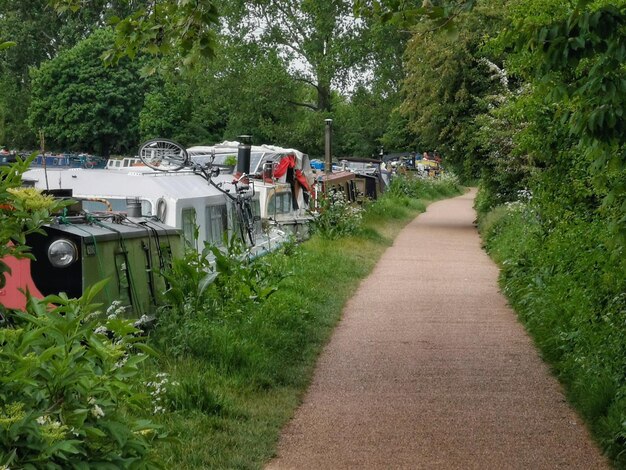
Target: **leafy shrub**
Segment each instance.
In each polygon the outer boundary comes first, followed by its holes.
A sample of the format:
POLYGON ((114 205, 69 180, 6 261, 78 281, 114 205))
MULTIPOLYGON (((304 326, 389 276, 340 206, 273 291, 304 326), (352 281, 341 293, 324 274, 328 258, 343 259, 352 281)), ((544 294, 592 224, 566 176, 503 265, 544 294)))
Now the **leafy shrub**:
MULTIPOLYGON (((201 252, 189 249, 183 258, 174 260, 171 271, 164 273, 169 285, 166 296, 170 304, 161 310, 158 316, 158 326, 155 338, 159 345, 170 354, 177 355, 188 352, 205 357, 211 349, 210 343, 215 340, 215 323, 226 316, 237 316, 246 317, 247 313, 265 301, 278 290, 278 284, 290 274, 286 266, 270 263, 264 258, 251 259, 246 246, 234 235, 228 242, 226 251, 207 243, 201 252)), ((284 250, 293 250, 292 245, 286 244, 284 250)))
POLYGON ((151 352, 138 335, 141 331, 111 311, 103 322, 91 301, 104 284, 100 283, 85 292, 81 299, 69 299, 64 296, 50 296, 40 300, 29 298, 27 312, 8 312, 0 336, 0 465, 13 468, 147 468, 155 465, 150 456, 151 443, 160 437, 154 424, 149 421, 135 418, 131 413, 148 400, 144 394, 137 392, 134 381, 138 375, 138 366, 147 356, 139 351, 151 352))
POLYGON ((5 273, 10 272, 8 266, 1 260, 6 256, 13 256, 18 258, 33 257, 28 253, 29 249, 25 244, 27 235, 33 233, 41 233, 40 226, 49 220, 52 213, 64 207, 68 203, 57 201, 50 197, 44 196, 38 191, 32 188, 20 188, 22 173, 27 170, 35 155, 25 160, 20 159, 14 164, 0 167, 0 289, 5 285, 5 273))
POLYGON ((459 189, 459 185, 458 178, 452 173, 446 173, 437 178, 424 178, 410 174, 396 176, 392 181, 389 190, 389 196, 396 198, 400 198, 421 199, 430 200, 439 198, 443 196, 451 196, 458 193, 459 189))
POLYGON ((351 204, 346 198, 343 192, 339 191, 330 191, 326 197, 321 198, 320 211, 320 215, 313 221, 313 231, 326 239, 336 239, 341 237, 358 233, 361 226, 362 216, 362 208, 355 204, 351 204))

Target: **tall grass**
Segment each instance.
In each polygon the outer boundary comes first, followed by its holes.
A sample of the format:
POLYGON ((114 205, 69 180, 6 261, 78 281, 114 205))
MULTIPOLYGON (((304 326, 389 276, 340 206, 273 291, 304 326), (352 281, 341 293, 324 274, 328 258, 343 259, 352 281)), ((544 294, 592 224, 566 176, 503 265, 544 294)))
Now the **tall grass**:
MULTIPOLYGON (((316 359, 340 317, 343 306, 403 226, 426 207, 420 195, 430 200, 460 193, 455 181, 425 182, 414 180, 397 183, 413 192, 409 195, 392 191, 378 201, 365 205, 361 224, 351 235, 330 239, 317 235, 301 245, 290 245, 257 261, 265 266, 241 269, 247 277, 261 275, 256 281, 271 285, 276 280, 278 290, 263 301, 246 299, 239 295, 236 302, 211 300, 210 288, 202 310, 190 313, 184 303, 180 305, 184 326, 172 311, 153 335, 153 341, 166 351, 165 358, 146 372, 147 377, 161 371, 168 373, 171 380, 162 401, 167 411, 157 418, 176 440, 158 449, 158 455, 166 468, 188 469, 209 468, 259 468, 272 456, 281 428, 293 413, 311 378, 316 359), (290 273, 286 278, 275 277, 273 273, 290 273), (184 335, 171 329, 184 328, 184 335)), ((217 278, 223 284, 246 285, 241 279, 227 278, 220 273, 217 278)), ((196 305, 193 298, 187 304, 196 305)))
POLYGON ((585 419, 599 443, 619 468, 626 468, 626 263, 623 256, 617 256, 606 248, 611 242, 611 231, 607 222, 598 217, 592 219, 574 216, 564 218, 546 228, 538 210, 531 204, 519 203, 500 207, 481 218, 480 229, 487 249, 501 266, 501 286, 543 354, 565 387, 569 398, 585 419))

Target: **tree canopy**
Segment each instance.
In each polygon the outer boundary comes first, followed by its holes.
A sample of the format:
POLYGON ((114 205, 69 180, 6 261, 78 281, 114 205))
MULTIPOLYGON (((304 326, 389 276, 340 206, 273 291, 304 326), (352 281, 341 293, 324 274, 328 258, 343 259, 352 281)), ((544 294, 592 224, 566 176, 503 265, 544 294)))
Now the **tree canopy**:
POLYGON ((293 104, 319 111, 330 111, 332 106, 331 93, 332 87, 338 88, 347 84, 355 67, 364 65, 363 59, 369 53, 364 47, 367 32, 362 21, 354 17, 350 2, 344 0, 336 1, 326 1, 300 0, 292 2, 286 2, 278 0, 254 0, 252 1, 233 1, 232 6, 234 13, 231 22, 227 19, 229 26, 238 36, 249 42, 259 42, 267 47, 276 49, 281 57, 290 67, 290 71, 296 79, 310 87, 313 91, 312 100, 293 104))
POLYGON ((121 61, 115 66, 103 68, 100 57, 112 44, 112 33, 108 30, 99 30, 72 48, 62 52, 55 58, 42 64, 40 68, 32 70, 32 98, 29 116, 32 128, 42 130, 50 142, 57 147, 75 150, 94 151, 106 156, 112 151, 125 152, 135 145, 138 139, 138 119, 146 86, 139 73, 140 63, 127 60, 121 61))

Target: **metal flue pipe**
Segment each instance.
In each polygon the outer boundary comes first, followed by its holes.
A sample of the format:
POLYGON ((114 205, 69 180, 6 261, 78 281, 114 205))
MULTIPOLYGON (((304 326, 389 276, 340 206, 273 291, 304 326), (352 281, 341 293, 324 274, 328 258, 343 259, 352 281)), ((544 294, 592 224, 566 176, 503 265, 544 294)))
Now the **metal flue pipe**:
POLYGON ((325 119, 325 162, 324 169, 326 174, 331 174, 332 172, 332 119, 325 119))
POLYGON ((238 137, 240 142, 238 147, 237 166, 237 177, 241 176, 244 173, 248 175, 250 174, 251 155, 251 146, 252 136, 248 135, 242 135, 238 137))

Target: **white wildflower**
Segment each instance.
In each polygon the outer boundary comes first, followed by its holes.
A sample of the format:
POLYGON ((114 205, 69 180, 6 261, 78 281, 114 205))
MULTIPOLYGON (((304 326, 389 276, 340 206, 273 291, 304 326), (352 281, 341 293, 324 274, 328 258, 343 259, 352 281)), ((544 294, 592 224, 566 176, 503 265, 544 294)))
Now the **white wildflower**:
POLYGON ((507 90, 509 84, 508 77, 507 73, 505 69, 500 67, 486 58, 482 58, 478 61, 483 64, 488 68, 491 73, 490 79, 499 81, 503 87, 507 90))
POLYGON ((139 325, 147 323, 151 321, 152 319, 147 315, 143 314, 135 323, 135 325, 139 325))
POLYGON ((533 198, 532 191, 531 191, 527 189, 517 190, 517 196, 519 201, 525 202, 529 202, 533 198))
POLYGON ((91 313, 85 317, 85 321, 88 322, 95 319, 99 317, 102 313, 102 312, 98 310, 91 313))
POLYGON ((128 357, 129 356, 125 355, 119 361, 118 360, 114 366, 114 369, 117 369, 123 367, 126 363, 128 359, 128 357))
POLYGON ((91 414, 97 419, 98 419, 105 416, 105 414, 101 407, 99 405, 95 404, 93 408, 91 410, 91 414))
POLYGON ((112 304, 108 307, 106 312, 108 320, 112 320, 117 318, 119 316, 124 314, 126 310, 126 306, 124 306, 122 302, 118 300, 112 302, 112 304))
POLYGON ((108 330, 106 326, 99 326, 93 331, 97 334, 107 335, 108 330))

